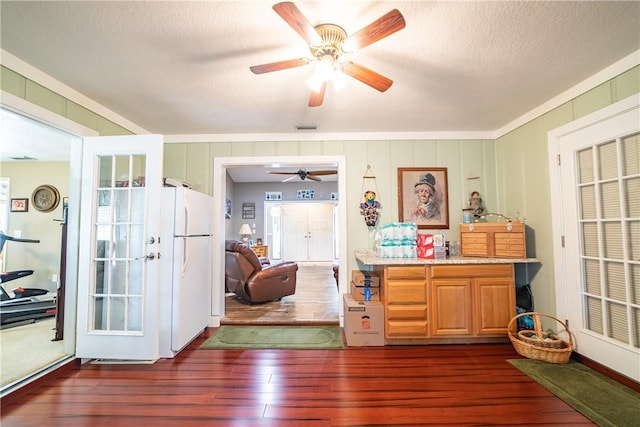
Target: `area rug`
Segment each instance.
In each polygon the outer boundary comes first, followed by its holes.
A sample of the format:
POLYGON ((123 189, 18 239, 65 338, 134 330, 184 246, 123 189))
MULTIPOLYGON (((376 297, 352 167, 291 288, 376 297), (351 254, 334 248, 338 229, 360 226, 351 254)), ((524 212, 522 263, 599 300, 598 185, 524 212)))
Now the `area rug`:
POLYGON ((537 360, 523 359, 513 359, 507 361, 578 411, 600 426, 636 426, 640 421, 640 394, 625 386, 577 362, 571 361, 567 364, 555 364, 537 360))
POLYGON ((216 332, 201 345, 200 349, 340 349, 344 348, 341 330, 336 326, 221 326, 216 332))

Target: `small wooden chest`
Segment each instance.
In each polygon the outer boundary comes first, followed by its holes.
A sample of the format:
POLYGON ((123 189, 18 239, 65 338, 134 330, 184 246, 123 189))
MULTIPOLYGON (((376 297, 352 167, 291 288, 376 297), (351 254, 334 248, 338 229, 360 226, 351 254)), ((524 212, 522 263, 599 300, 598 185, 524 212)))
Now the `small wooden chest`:
POLYGON ((500 222, 498 223, 466 223, 460 224, 461 244, 461 254, 464 256, 474 256, 504 258, 526 258, 525 224, 517 222, 500 222))

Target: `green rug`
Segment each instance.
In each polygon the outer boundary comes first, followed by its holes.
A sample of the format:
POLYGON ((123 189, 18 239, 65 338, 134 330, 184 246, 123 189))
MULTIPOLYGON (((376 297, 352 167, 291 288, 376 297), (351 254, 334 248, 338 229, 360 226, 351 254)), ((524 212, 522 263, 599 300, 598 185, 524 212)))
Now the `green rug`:
POLYGON ((578 411, 600 426, 640 426, 640 394, 617 382, 579 363, 571 361, 567 364, 555 364, 537 360, 523 359, 513 359, 507 361, 520 370, 578 411))
POLYGON ((344 349, 341 330, 336 326, 221 326, 216 332, 201 345, 200 349, 340 349, 344 349))

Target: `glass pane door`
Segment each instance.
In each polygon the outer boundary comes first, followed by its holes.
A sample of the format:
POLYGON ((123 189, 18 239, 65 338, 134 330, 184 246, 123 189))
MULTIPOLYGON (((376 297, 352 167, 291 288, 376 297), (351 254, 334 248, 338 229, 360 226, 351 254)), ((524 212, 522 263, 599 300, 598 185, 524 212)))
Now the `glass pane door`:
POLYGON ((95 189, 98 203, 94 219, 95 247, 93 253, 93 268, 95 275, 91 297, 93 318, 92 330, 131 333, 141 333, 143 325, 142 318, 142 290, 141 285, 144 281, 145 242, 144 241, 145 157, 140 155, 108 155, 99 157, 99 186, 95 189))
POLYGON ((640 250, 640 135, 634 134, 588 147, 577 152, 576 156, 578 177, 576 190, 579 195, 581 258, 584 280, 583 294, 584 324, 587 329, 623 344, 640 349, 640 250))
POLYGON ((162 283, 159 278, 158 253, 160 249, 159 235, 160 209, 156 208, 161 202, 162 137, 157 135, 86 138, 83 156, 82 207, 80 230, 80 244, 78 302, 77 356, 87 358, 132 359, 156 359, 159 354, 159 339, 158 310, 162 283))

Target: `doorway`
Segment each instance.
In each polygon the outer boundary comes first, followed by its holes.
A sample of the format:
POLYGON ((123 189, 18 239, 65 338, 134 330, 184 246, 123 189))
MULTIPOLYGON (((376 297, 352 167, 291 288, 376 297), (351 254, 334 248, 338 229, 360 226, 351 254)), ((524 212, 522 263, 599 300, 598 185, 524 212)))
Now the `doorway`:
MULTIPOLYGON (((212 308, 210 326, 219 326, 225 314, 224 273, 224 244, 226 237, 225 219, 224 215, 227 196, 227 169, 256 166, 255 167, 275 165, 282 167, 329 167, 336 168, 338 172, 338 194, 346 194, 346 161, 345 156, 293 156, 289 157, 238 157, 214 158, 213 174, 214 214, 214 235, 221 236, 214 248, 213 255, 214 283, 218 284, 212 295, 212 308)), ((342 230, 346 229, 346 202, 338 196, 336 211, 335 227, 342 230)), ((346 265, 346 252, 347 242, 345 238, 340 238, 337 244, 338 263, 346 265)), ((345 269, 340 269, 339 286, 340 293, 344 292, 346 288, 345 269)), ((340 313, 343 308, 339 306, 340 313)), ((329 265, 327 270, 331 271, 329 265)))
MULTIPOLYGON (((66 216, 68 245, 65 253, 66 287, 66 303, 56 309, 64 315, 64 327, 57 329, 55 319, 28 324, 2 330, 7 335, 24 335, 25 341, 36 342, 36 351, 12 350, 3 344, 3 355, 16 355, 21 374, 2 384, 2 396, 26 384, 37 376, 72 360, 75 352, 75 308, 77 277, 79 203, 70 203, 66 216), (61 337, 51 340, 61 332, 61 337)), ((10 130, 8 123, 4 118, 2 127, 3 155, 14 152, 12 146, 24 150, 30 146, 37 155, 32 156, 42 158, 49 149, 59 147, 56 141, 69 140, 64 150, 64 160, 56 159, 57 166, 64 168, 65 173, 51 172, 37 184, 52 183, 52 179, 64 176, 64 181, 55 184, 66 191, 61 196, 77 202, 80 198, 79 178, 81 167, 82 137, 97 135, 94 131, 8 93, 3 93, 1 111, 25 123, 33 129, 46 133, 49 137, 24 139, 29 133, 20 130, 18 137, 5 137, 10 130)), ((58 209, 51 212, 52 218, 47 217, 47 213, 37 212, 32 205, 27 212, 13 214, 7 223, 7 234, 12 235, 16 229, 23 231, 22 238, 35 237, 41 241, 37 246, 46 246, 50 241, 60 255, 60 222, 53 222, 51 218, 60 219, 63 214, 59 211, 64 204, 62 199, 58 209), (43 228, 35 231, 33 221, 43 220, 43 228)), ((35 184, 29 180, 38 174, 29 174, 11 181, 12 188, 10 198, 20 197, 29 198, 35 184)), ((60 280, 60 258, 58 254, 52 270, 39 268, 45 276, 35 277, 37 287, 44 288, 45 281, 54 291, 57 285, 52 279, 60 280)), ((18 247, 9 248, 18 259, 18 247)), ((3 358, 3 372, 10 369, 3 358)), ((36 171, 46 173, 44 168, 36 166, 36 171)), ((27 164, 23 162, 19 168, 26 168, 27 164)), ((48 255, 35 257, 41 259, 48 258, 48 255)), ((3 168, 3 174, 8 172, 10 168, 3 168)), ((6 268, 15 269, 9 263, 6 268)), ((16 269, 24 266, 15 265, 16 269)))

